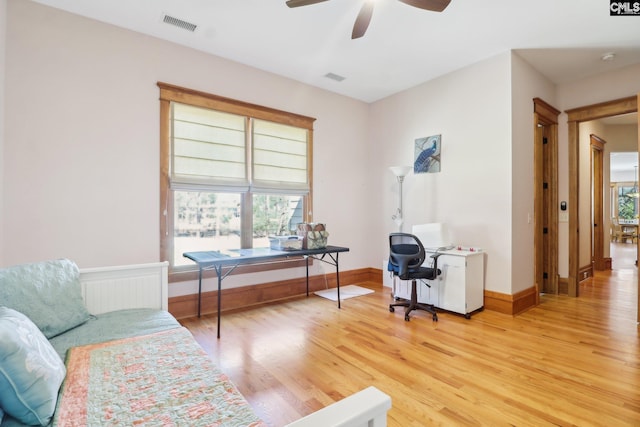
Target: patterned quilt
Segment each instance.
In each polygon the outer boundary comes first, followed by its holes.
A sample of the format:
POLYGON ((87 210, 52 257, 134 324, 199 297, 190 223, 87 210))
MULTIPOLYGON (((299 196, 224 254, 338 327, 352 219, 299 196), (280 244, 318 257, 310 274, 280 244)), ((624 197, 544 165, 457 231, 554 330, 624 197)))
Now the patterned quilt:
POLYGON ((181 327, 170 330, 142 336, 72 348, 68 353, 66 362, 68 375, 63 384, 53 422, 55 426, 206 426, 253 427, 266 426, 253 412, 248 403, 226 376, 217 369, 186 328, 181 327))

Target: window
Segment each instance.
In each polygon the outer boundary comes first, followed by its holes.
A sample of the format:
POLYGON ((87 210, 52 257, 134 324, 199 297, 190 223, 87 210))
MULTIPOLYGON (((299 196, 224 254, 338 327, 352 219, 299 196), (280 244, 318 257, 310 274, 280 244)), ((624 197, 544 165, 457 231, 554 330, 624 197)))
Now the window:
POLYGON ((165 84, 159 83, 161 105, 161 257, 170 262, 170 279, 182 270, 195 270, 195 265, 181 255, 186 251, 262 247, 269 246, 268 236, 294 234, 298 222, 310 222, 311 202, 312 127, 314 119, 165 84))
POLYGON ((617 183, 617 211, 619 219, 624 220, 635 220, 638 216, 638 206, 637 187, 635 187, 633 183, 617 183))

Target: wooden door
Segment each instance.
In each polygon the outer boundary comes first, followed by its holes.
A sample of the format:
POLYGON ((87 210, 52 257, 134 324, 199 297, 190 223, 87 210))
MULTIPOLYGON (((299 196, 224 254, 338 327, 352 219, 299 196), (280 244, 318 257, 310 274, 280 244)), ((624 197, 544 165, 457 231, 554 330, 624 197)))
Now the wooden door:
POLYGON ((538 303, 539 293, 545 293, 558 294, 558 185, 557 181, 558 167, 558 151, 557 147, 558 133, 557 118, 560 112, 537 97, 534 102, 534 215, 535 219, 534 230, 534 263, 536 294, 536 304, 538 303))
POLYGON ((603 212, 604 208, 604 178, 603 174, 604 156, 604 148, 606 142, 594 134, 590 135, 591 157, 591 216, 592 220, 591 259, 594 270, 602 271, 606 269, 604 255, 604 216, 603 212))

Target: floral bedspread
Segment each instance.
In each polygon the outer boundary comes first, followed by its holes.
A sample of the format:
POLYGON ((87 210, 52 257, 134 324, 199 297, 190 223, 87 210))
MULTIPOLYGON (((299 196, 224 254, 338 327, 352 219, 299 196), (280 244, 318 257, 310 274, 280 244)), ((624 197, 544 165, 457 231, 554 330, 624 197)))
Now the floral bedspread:
POLYGON ((186 328, 180 327, 157 333, 102 343, 76 347, 69 350, 66 362, 68 374, 63 384, 53 422, 55 426, 222 426, 262 427, 267 425, 259 420, 245 399, 227 377, 217 369, 186 328))

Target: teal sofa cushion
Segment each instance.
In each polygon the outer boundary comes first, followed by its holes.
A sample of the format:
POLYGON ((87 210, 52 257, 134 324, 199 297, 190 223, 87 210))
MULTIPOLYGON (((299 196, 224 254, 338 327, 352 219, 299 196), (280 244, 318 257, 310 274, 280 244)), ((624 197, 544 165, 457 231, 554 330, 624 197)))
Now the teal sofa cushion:
POLYGON ((56 336, 87 321, 91 317, 82 299, 79 268, 70 260, 62 259, 21 265, 0 269, 0 306, 5 306, 21 312, 34 322, 47 338, 56 336))
POLYGON ((6 413, 26 424, 47 426, 55 410, 59 389, 66 374, 66 369, 62 361, 52 346, 39 329, 24 314, 6 307, 0 307, 0 376, 0 405, 6 413))

